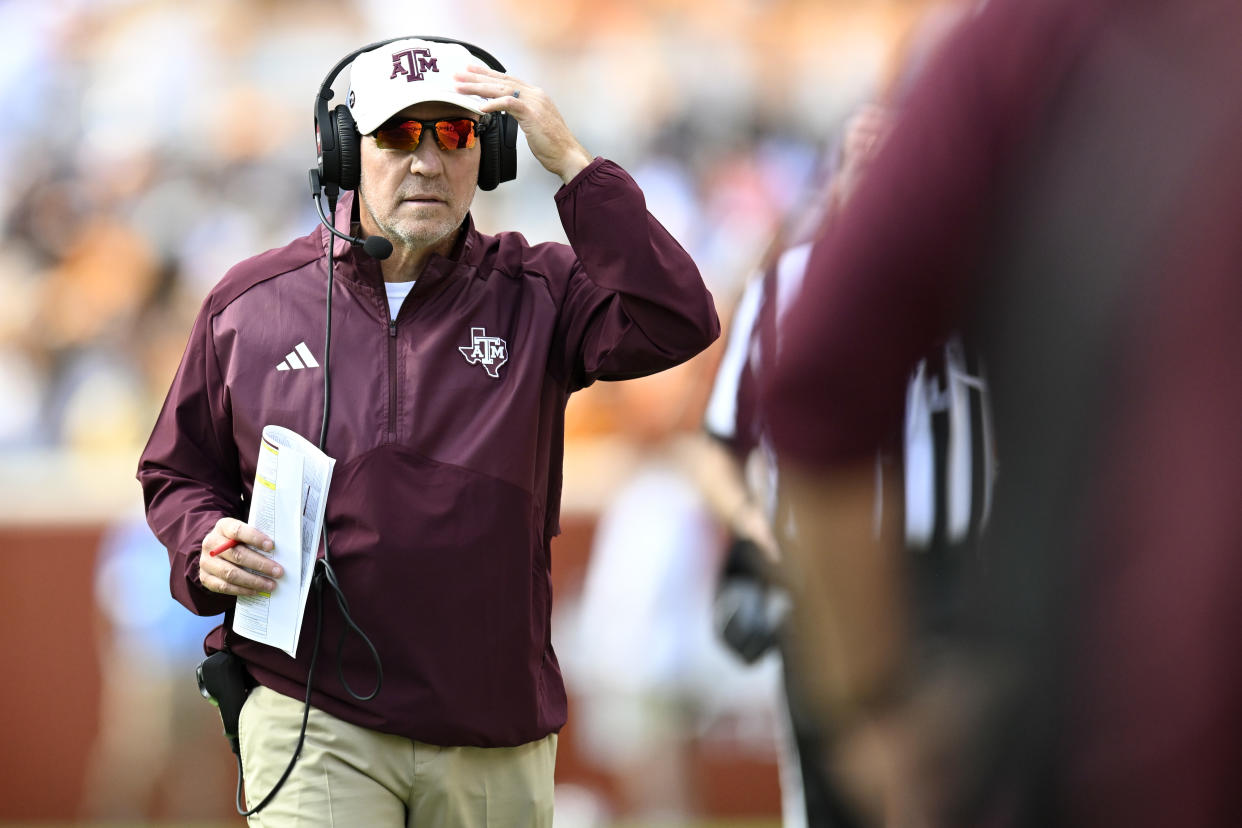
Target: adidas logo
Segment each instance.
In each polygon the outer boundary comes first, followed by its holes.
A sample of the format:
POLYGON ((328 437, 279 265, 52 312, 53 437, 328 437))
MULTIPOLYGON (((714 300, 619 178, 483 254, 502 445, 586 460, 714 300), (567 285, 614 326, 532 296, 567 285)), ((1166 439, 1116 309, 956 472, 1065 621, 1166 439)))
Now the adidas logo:
POLYGON ((298 344, 277 366, 278 371, 296 370, 320 367, 318 363, 304 341, 298 344))

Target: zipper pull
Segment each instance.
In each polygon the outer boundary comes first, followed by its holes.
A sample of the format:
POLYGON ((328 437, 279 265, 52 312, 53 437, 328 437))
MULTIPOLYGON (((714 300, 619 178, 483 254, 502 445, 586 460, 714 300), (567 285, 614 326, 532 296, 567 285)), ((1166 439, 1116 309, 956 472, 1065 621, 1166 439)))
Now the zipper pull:
POLYGON ((395 337, 397 333, 397 327, 395 319, 390 319, 389 326, 389 333, 390 337, 395 337))

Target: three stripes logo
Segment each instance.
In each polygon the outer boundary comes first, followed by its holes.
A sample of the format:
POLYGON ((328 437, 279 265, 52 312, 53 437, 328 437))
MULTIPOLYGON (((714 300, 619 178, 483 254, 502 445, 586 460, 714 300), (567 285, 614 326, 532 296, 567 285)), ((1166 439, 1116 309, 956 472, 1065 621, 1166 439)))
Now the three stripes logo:
POLYGON ((316 368, 320 365, 316 360, 304 341, 298 343, 276 367, 278 371, 299 370, 309 368, 316 368))

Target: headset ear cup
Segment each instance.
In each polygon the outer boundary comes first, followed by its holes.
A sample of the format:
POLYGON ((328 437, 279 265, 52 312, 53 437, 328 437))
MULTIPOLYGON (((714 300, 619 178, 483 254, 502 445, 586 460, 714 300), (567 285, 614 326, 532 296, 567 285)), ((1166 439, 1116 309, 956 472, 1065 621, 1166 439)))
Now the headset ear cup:
POLYGON ((501 127, 499 131, 501 140, 498 150, 497 183, 501 183, 515 179, 517 175, 517 139, 519 127, 515 118, 506 113, 501 117, 501 127))
POLYGON ((338 105, 333 111, 333 121, 336 129, 337 147, 337 156, 339 160, 339 185, 343 190, 356 190, 359 184, 361 163, 360 154, 360 137, 349 109, 344 105, 338 105))
POLYGON ((495 189, 499 182, 500 150, 502 141, 500 116, 493 116, 493 120, 481 131, 480 142, 481 155, 478 179, 478 185, 480 189, 487 191, 495 189))
POLYGON ((339 154, 339 144, 335 135, 335 122, 328 110, 326 103, 321 97, 316 99, 315 124, 319 174, 323 184, 335 184, 339 182, 340 173, 339 154))
POLYGON ((479 176, 479 187, 483 190, 493 190, 498 184, 516 179, 516 147, 518 126, 516 120, 506 113, 496 114, 481 135, 481 158, 479 176))

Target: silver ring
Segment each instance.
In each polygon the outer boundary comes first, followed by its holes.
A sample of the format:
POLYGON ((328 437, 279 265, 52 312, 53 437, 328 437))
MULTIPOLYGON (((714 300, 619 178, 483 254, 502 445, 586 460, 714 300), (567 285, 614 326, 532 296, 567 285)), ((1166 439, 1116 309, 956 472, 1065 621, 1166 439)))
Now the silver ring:
POLYGON ((520 90, 515 89, 512 93, 513 94, 511 96, 515 99, 519 98, 520 94, 520 90))

